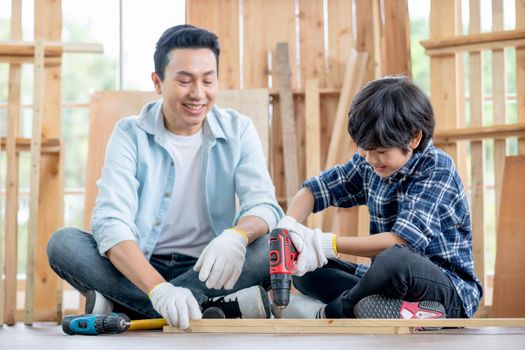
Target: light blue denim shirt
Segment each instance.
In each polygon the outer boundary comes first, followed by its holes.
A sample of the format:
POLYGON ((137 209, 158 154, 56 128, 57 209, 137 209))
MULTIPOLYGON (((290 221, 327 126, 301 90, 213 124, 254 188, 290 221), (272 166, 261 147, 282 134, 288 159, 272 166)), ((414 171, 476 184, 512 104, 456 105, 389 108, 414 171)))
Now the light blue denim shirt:
MULTIPOLYGON (((139 116, 124 118, 117 123, 108 142, 101 176, 97 183, 99 190, 91 221, 91 229, 101 255, 120 242, 127 240, 135 240, 147 258, 151 256, 159 236, 161 226, 166 217, 172 196, 191 196, 191 193, 172 193, 176 170, 167 143, 167 134, 162 113, 162 99, 145 105, 139 116)), ((231 109, 222 109, 215 106, 208 114, 203 124, 203 177, 199 179, 204 187, 207 216, 211 225, 210 240, 220 234, 223 230, 234 226, 242 216, 257 216, 266 222, 270 230, 276 226, 283 213, 276 200, 274 187, 269 175, 261 144, 251 119, 231 109), (239 197, 239 211, 236 207, 235 195, 239 197)))

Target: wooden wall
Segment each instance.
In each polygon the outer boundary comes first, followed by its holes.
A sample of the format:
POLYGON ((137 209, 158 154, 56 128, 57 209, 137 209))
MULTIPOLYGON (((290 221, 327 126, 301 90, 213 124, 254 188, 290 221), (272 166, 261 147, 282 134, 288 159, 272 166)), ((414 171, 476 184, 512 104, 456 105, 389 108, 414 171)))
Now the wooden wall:
MULTIPOLYGON (((309 176, 322 170, 325 164, 345 68, 345 64, 352 49, 370 54, 365 76, 365 82, 383 74, 410 74, 408 15, 407 0, 395 0, 329 0, 325 2, 320 0, 186 0, 186 22, 216 32, 221 42, 221 51, 219 80, 222 88, 271 88, 272 102, 270 167, 280 204, 286 208, 281 122, 276 71, 276 44, 283 41, 288 44, 297 135, 300 184, 307 177, 306 170, 308 161, 309 176), (318 81, 320 119, 319 126, 320 154, 306 154, 305 149, 305 85, 314 79, 318 81), (398 58, 386 66, 381 66, 381 55, 398 58), (386 41, 384 33, 390 33, 386 41), (380 8, 380 3, 387 4, 380 8)), ((343 230, 349 234, 357 234, 357 213, 355 209, 338 216, 344 225, 343 230)), ((346 158, 338 161, 343 162, 351 157, 356 147, 348 142, 346 158)))

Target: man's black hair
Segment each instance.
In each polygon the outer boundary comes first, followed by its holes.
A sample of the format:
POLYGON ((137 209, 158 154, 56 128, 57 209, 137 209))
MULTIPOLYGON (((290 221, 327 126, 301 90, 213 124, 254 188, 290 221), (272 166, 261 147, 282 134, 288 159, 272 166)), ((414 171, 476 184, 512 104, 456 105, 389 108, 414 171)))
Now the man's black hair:
POLYGON ((369 82, 353 99, 349 112, 348 131, 355 143, 362 149, 371 150, 379 147, 384 148, 401 148, 405 153, 409 151, 408 147, 411 139, 421 131, 422 139, 415 152, 423 150, 433 136, 435 125, 434 113, 429 99, 423 91, 406 77, 386 77, 369 82))
POLYGON ((163 33, 157 42, 154 57, 155 71, 162 81, 164 80, 165 69, 169 61, 169 54, 171 50, 179 48, 179 49, 192 48, 190 49, 206 48, 210 49, 215 55, 217 66, 217 75, 218 73, 220 49, 218 37, 213 33, 201 28, 186 24, 174 26, 168 29, 163 33))

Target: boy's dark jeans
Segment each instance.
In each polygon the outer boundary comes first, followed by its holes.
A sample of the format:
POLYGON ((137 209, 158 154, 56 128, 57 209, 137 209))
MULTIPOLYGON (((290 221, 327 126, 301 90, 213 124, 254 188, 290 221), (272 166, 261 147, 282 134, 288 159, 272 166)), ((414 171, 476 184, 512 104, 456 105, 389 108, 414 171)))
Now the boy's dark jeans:
POLYGON ((356 265, 350 262, 330 258, 326 265, 301 277, 294 276, 293 281, 296 288, 303 293, 326 303, 325 314, 326 318, 355 318, 353 307, 366 296, 377 294, 392 298, 401 299, 408 301, 439 301, 445 308, 448 318, 457 318, 466 317, 463 310, 461 300, 452 282, 440 268, 425 257, 406 246, 396 245, 385 250, 377 256, 367 272, 362 278, 355 276, 356 265))

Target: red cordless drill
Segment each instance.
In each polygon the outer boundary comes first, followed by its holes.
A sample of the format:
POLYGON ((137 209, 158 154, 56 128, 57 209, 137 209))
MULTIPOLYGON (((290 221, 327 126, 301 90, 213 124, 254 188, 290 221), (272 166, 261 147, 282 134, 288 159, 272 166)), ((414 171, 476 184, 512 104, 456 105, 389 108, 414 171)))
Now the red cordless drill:
POLYGON ((293 265, 299 255, 291 240, 288 230, 276 228, 270 232, 270 270, 271 286, 273 297, 273 305, 278 308, 274 313, 277 318, 281 318, 283 310, 289 304, 293 265))

